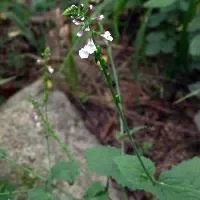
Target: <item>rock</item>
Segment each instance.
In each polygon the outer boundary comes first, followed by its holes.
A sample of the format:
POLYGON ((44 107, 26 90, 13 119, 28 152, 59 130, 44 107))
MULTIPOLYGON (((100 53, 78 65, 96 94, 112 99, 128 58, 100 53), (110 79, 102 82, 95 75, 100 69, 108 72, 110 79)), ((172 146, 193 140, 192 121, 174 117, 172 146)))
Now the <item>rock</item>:
MULTIPOLYGON (((36 99, 39 100, 43 97, 43 89, 41 81, 37 81, 14 96, 3 105, 0 110, 0 147, 7 150, 11 158, 15 160, 17 164, 21 164, 32 169, 35 174, 46 176, 49 167, 49 163, 45 136, 36 115, 33 107, 27 97, 31 95, 36 99)), ((59 134, 61 141, 67 145, 75 157, 80 163, 83 174, 73 186, 69 186, 68 184, 64 184, 63 190, 71 193, 76 198, 81 198, 89 184, 93 181, 100 181, 104 184, 106 184, 106 177, 97 177, 93 174, 89 173, 86 168, 86 162, 84 158, 84 151, 88 148, 99 144, 97 139, 91 134, 88 131, 85 127, 77 112, 68 99, 65 94, 59 91, 53 91, 49 93, 48 112, 49 120, 59 134)), ((17 167, 13 167, 5 161, 0 161, 0 179, 11 179, 15 184, 22 185, 28 182, 20 176, 17 167)), ((64 154, 59 146, 55 141, 51 140, 51 146, 50 153, 51 165, 55 164, 58 161, 64 159, 64 154)), ((120 197, 121 193, 112 186, 110 188, 110 198, 113 200, 124 199, 120 197)), ((59 194, 59 199, 70 199, 70 197, 63 198, 63 194, 59 194)), ((33 186, 37 183, 28 181, 33 186)))
POLYGON ((199 131, 200 131, 200 111, 199 111, 195 114, 194 119, 194 121, 196 126, 199 131))

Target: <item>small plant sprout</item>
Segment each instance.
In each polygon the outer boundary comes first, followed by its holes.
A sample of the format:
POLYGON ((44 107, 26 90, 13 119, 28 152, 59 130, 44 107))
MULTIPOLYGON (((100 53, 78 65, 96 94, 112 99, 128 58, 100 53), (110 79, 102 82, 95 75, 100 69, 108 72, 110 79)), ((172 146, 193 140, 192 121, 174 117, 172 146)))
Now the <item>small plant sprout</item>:
MULTIPOLYGON (((109 31, 105 31, 101 22, 104 17, 103 15, 95 16, 90 14, 90 6, 78 7, 71 7, 66 9, 63 14, 70 17, 74 20, 81 22, 80 27, 80 31, 85 31, 88 27, 92 29, 88 33, 89 38, 85 46, 79 50, 79 55, 81 59, 89 58, 89 55, 94 53, 95 60, 98 65, 101 72, 104 77, 107 84, 111 92, 114 104, 115 104, 116 110, 119 116, 120 122, 120 127, 122 127, 124 133, 127 133, 129 140, 130 140, 135 153, 142 170, 149 181, 153 184, 157 183, 154 178, 150 173, 146 167, 143 160, 140 155, 139 150, 134 140, 133 139, 123 112, 120 95, 118 80, 116 73, 116 70, 112 55, 111 47, 108 41, 113 41, 113 37, 109 31), (97 44, 95 40, 98 36, 102 37, 106 40, 104 41, 106 45, 111 63, 112 71, 107 61, 103 57, 101 47, 97 44), (84 17, 84 21, 80 20, 84 17), (95 30, 99 27, 99 31, 95 30), (96 24, 99 26, 95 26, 96 24)), ((122 144, 122 154, 124 154, 124 144, 122 144)))

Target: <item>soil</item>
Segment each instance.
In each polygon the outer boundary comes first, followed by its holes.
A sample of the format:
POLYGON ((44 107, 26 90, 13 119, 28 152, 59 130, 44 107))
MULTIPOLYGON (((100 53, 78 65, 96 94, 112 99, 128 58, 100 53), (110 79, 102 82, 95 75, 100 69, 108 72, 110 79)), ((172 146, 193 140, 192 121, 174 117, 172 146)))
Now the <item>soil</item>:
MULTIPOLYGON (((124 112, 130 129, 140 126, 146 127, 133 135, 133 136, 139 147, 142 154, 153 160, 156 164, 158 174, 168 169, 184 160, 200 155, 200 135, 193 121, 193 117, 195 113, 199 108, 198 102, 193 98, 176 104, 173 102, 187 93, 187 82, 180 84, 178 79, 168 79, 162 74, 164 62, 160 59, 148 61, 151 66, 140 65, 137 71, 137 81, 132 74, 131 65, 131 57, 134 51, 132 47, 128 45, 128 41, 124 40, 118 45, 113 45, 114 59, 116 63, 120 81, 120 88, 124 112)), ((65 91, 79 111, 88 129, 99 138, 102 144, 108 145, 120 146, 120 141, 116 138, 120 130, 118 119, 109 90, 96 65, 91 61, 82 61, 76 56, 74 56, 76 63, 80 63, 79 68, 79 80, 80 84, 76 93, 68 87, 65 91)), ((7 36, 13 26, 9 21, 3 21, 0 25, 0 29, 3 30, 0 34, 1 41, 0 52, 0 77, 5 78, 14 77, 14 79, 0 87, 0 96, 6 99, 11 96, 24 87, 40 77, 41 73, 41 68, 36 61, 38 56, 34 48, 24 37, 20 35, 13 38, 8 38, 7 36), (9 55, 12 49, 16 57, 21 56, 17 66, 15 60, 10 64, 9 55)), ((130 199, 143 200, 149 199, 149 195, 141 192, 130 192, 130 199)), ((126 149, 127 153, 133 153, 130 143, 126 142, 126 149)), ((59 62, 55 64, 52 59, 50 63, 55 65, 58 70, 59 62)), ((186 80, 192 81, 189 75, 186 80)), ((63 56, 59 59, 62 63, 63 56)), ((182 79, 187 78, 182 75, 182 79)))

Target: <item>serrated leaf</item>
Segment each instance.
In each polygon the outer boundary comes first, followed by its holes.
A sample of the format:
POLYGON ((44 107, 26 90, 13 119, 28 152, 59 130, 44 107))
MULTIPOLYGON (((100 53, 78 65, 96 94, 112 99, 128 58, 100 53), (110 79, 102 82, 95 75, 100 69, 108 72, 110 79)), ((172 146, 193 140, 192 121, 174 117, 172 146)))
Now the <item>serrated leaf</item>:
POLYGON ((53 166, 51 170, 53 180, 54 179, 59 180, 63 180, 69 182, 69 184, 73 184, 76 178, 80 175, 80 171, 78 163, 75 161, 60 161, 53 166))
POLYGON ((0 148, 0 159, 4 159, 7 155, 7 153, 5 149, 0 148))
MULTIPOLYGON (((118 177, 112 177, 116 179, 118 183, 122 184, 122 185, 130 188, 131 189, 138 189, 145 190, 149 191, 149 187, 151 187, 151 182, 144 171, 137 157, 135 156, 126 155, 126 156, 120 155, 122 156, 117 157, 113 159, 115 164, 119 170, 119 172, 123 178, 119 180, 118 177)), ((155 172, 155 166, 152 161, 142 156, 141 157, 141 158, 146 168, 151 176, 154 176, 155 172)))
POLYGON ((145 48, 145 54, 148 56, 154 56, 160 53, 161 48, 161 44, 163 43, 160 42, 150 42, 152 43, 147 43, 146 47, 145 48))
POLYGON ((112 174, 113 168, 113 164, 112 159, 120 155, 120 150, 114 147, 110 147, 100 146, 99 147, 95 147, 93 148, 87 149, 85 153, 85 157, 87 161, 88 165, 88 168, 92 171, 97 173, 98 175, 109 176, 112 174))
POLYGON ((85 195, 84 196, 84 200, 106 200, 108 199, 108 195, 106 190, 105 187, 106 186, 104 186, 100 183, 96 182, 89 186, 88 190, 87 190, 85 195))
POLYGON ((200 30, 200 22, 199 24, 200 20, 200 16, 195 16, 197 17, 193 18, 193 20, 189 23, 188 28, 189 33, 190 32, 194 32, 200 30))
POLYGON ((53 200, 53 196, 51 194, 40 188, 36 189, 30 190, 28 192, 28 200, 53 200))
POLYGON ((185 200, 199 200, 200 198, 200 183, 199 179, 200 175, 200 158, 196 157, 193 158, 193 159, 185 161, 178 165, 174 167, 170 170, 161 174, 159 180, 162 184, 159 184, 156 188, 156 193, 160 200, 180 200, 178 199, 185 200))
POLYGON ((177 1, 178 0, 151 0, 147 1, 144 5, 145 7, 152 8, 160 8, 167 7, 171 5, 177 1))
POLYGON ((190 44, 190 51, 191 55, 196 56, 200 56, 200 34, 199 34, 195 36, 192 40, 190 44))

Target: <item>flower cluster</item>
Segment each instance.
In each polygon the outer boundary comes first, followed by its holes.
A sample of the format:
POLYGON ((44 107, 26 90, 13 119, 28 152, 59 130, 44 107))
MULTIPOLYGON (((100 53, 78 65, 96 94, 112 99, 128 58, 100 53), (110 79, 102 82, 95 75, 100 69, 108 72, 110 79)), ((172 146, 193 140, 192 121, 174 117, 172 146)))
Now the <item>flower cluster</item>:
POLYGON ((86 6, 83 4, 82 3, 79 7, 75 5, 72 5, 70 8, 66 9, 64 13, 63 14, 71 17, 72 21, 72 23, 79 27, 77 34, 76 33, 77 37, 82 37, 86 31, 90 33, 87 35, 90 35, 86 45, 82 48, 79 51, 79 55, 81 58, 82 59, 88 58, 90 54, 92 54, 97 50, 93 39, 91 39, 95 37, 94 36, 98 35, 105 39, 109 41, 113 41, 113 38, 110 32, 109 31, 105 31, 104 33, 99 32, 101 33, 95 31, 91 28, 93 23, 102 21, 104 19, 104 15, 94 16, 90 15, 92 10, 93 10, 93 6, 92 5, 86 6))

